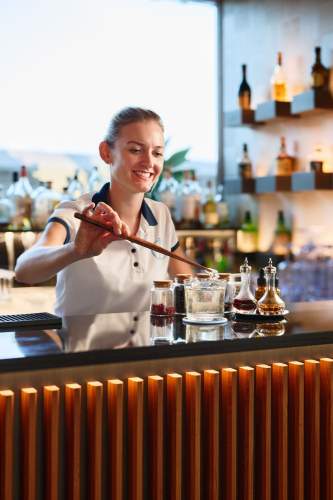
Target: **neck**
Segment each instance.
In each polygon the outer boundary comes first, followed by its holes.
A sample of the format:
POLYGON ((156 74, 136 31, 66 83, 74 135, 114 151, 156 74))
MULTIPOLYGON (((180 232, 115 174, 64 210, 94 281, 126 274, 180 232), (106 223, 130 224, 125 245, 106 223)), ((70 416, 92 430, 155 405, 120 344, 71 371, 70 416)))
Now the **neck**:
POLYGON ((113 180, 110 187, 109 198, 111 199, 112 207, 118 214, 121 219, 128 224, 129 227, 132 234, 136 233, 138 228, 141 214, 141 208, 144 196, 144 193, 130 193, 122 187, 122 185, 113 180))

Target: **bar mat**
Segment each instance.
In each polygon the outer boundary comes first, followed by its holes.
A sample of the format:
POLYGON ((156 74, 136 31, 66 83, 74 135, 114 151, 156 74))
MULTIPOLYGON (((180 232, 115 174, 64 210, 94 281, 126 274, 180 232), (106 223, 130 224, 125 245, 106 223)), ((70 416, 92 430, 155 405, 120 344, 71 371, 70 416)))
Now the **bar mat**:
POLYGON ((30 327, 41 327, 54 328, 58 329, 62 327, 62 318, 53 314, 45 312, 39 313, 31 313, 8 315, 0 315, 0 330, 11 328, 30 327))

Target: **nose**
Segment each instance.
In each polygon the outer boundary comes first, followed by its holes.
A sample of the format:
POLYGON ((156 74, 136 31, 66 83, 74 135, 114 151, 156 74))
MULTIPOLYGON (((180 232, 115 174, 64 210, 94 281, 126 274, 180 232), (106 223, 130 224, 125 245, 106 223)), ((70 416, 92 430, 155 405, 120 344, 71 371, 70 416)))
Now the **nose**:
POLYGON ((143 159, 144 165, 148 167, 153 168, 154 164, 154 159, 153 152, 149 150, 146 150, 144 154, 143 159))

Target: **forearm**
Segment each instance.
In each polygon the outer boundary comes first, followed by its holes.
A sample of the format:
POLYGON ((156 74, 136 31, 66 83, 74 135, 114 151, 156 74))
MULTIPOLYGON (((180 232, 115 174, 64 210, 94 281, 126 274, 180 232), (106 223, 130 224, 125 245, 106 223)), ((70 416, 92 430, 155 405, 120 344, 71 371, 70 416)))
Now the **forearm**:
POLYGON ((23 253, 19 258, 17 262, 15 271, 17 281, 18 281, 28 284, 34 284, 49 280, 61 270, 79 259, 75 253, 73 243, 69 243, 61 246, 36 246, 23 253))

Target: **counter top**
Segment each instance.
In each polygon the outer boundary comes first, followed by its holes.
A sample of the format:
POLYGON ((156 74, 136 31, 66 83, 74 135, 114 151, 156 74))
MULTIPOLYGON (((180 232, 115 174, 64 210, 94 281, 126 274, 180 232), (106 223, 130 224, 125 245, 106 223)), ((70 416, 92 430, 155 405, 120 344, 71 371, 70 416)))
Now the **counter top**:
POLYGON ((121 363, 134 361, 247 351, 333 343, 333 301, 291 304, 290 313, 284 321, 276 323, 237 322, 229 321, 223 325, 184 325, 181 315, 173 318, 153 317, 147 312, 135 313, 103 314, 92 316, 75 316, 63 318, 63 326, 62 330, 34 329, 19 329, 0 332, 0 372, 28 370, 108 363, 121 363))

